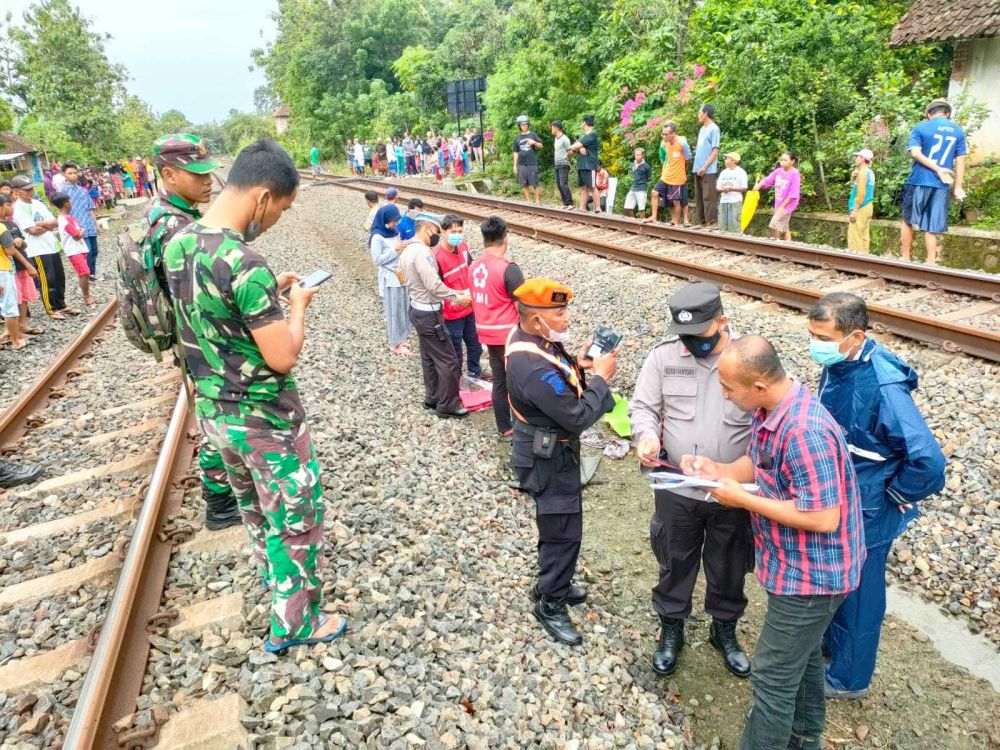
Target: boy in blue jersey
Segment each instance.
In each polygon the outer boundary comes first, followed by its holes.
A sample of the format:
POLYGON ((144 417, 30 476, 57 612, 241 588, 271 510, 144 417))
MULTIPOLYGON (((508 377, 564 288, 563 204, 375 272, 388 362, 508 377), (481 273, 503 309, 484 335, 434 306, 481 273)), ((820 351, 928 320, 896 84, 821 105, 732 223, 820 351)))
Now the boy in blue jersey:
POLYGON ((914 161, 911 173, 904 187, 902 205, 901 251, 904 260, 909 260, 915 227, 923 232, 928 264, 934 265, 937 259, 939 235, 946 232, 950 193, 960 201, 964 200, 965 192, 962 187, 967 150, 964 133, 961 127, 950 119, 952 111, 951 105, 944 99, 934 99, 925 108, 925 120, 912 129, 908 145, 909 154, 914 161))

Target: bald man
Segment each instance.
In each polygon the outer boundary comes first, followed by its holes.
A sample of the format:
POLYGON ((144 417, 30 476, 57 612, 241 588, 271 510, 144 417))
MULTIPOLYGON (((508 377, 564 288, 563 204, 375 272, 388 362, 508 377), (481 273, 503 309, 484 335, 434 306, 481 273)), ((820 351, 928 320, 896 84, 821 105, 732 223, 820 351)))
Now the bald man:
POLYGON ((712 495, 724 506, 749 510, 754 532, 757 576, 768 594, 768 609, 752 662, 753 703, 741 741, 740 750, 766 750, 794 747, 819 750, 825 721, 824 669, 821 644, 823 634, 846 595, 858 586, 865 553, 859 498, 853 466, 840 428, 809 390, 787 376, 772 344, 760 336, 747 336, 734 341, 722 352, 717 369, 723 397, 753 414, 748 454, 727 465, 701 456, 683 456, 681 464, 686 473, 721 482, 712 495), (757 493, 745 490, 740 483, 755 483, 757 493))

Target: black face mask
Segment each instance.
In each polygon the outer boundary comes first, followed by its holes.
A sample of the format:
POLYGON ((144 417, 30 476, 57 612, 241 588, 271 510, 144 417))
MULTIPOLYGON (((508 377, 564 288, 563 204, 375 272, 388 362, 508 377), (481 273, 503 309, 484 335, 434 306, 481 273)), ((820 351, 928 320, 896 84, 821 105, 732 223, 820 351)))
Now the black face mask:
POLYGON ((679 338, 691 354, 697 358, 703 358, 709 356, 716 346, 721 338, 722 330, 720 326, 720 329, 710 336, 679 335, 679 338))
POLYGON ((439 242, 441 237, 440 233, 431 233, 429 237, 428 247, 436 247, 439 242))

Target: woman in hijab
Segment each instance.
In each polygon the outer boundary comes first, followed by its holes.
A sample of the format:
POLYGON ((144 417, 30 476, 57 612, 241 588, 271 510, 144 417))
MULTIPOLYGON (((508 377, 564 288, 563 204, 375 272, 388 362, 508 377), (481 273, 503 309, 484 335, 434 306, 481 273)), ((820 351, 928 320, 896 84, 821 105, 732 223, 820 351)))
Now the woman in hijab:
POLYGON ((413 354, 406 342, 412 327, 409 317, 409 300, 407 290, 399 273, 399 254, 405 245, 400 239, 396 227, 401 217, 397 206, 391 203, 383 206, 376 212, 369 240, 369 248, 372 259, 378 271, 378 291, 383 300, 389 347, 394 354, 407 355, 413 354))

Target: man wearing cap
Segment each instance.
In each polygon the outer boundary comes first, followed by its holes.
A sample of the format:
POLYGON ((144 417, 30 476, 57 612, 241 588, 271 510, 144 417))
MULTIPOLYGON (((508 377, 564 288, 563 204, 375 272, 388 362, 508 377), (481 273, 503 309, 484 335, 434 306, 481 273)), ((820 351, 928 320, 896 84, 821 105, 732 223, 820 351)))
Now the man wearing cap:
POLYGON ((718 159, 721 135, 720 130, 714 119, 714 106, 706 103, 699 108, 698 120, 701 125, 697 139, 693 162, 695 203, 699 222, 703 227, 713 228, 717 221, 717 200, 716 181, 718 169, 718 159))
POLYGON ((938 235, 947 232, 950 193, 961 202, 965 197, 963 183, 967 151, 964 130, 951 119, 952 107, 945 99, 934 99, 925 108, 925 120, 912 129, 908 145, 909 154, 914 162, 910 175, 904 187, 902 199, 901 253, 904 260, 910 260, 915 227, 925 233, 926 262, 931 265, 936 264, 939 242, 938 235))
POLYGON ((617 354, 613 350, 592 360, 585 357, 585 349, 574 359, 563 346, 570 326, 567 306, 574 294, 569 288, 548 279, 536 278, 527 280, 514 291, 519 319, 506 344, 506 368, 510 405, 514 420, 511 463, 522 489, 530 493, 536 502, 536 524, 538 532, 538 579, 531 596, 536 600, 532 613, 556 641, 575 646, 583 641, 568 614, 567 605, 586 602, 586 590, 572 584, 582 537, 582 489, 580 473, 580 434, 615 407, 609 384, 617 368, 617 354), (588 385, 583 370, 592 368, 593 376, 588 385))
POLYGON ((443 418, 460 418, 469 415, 458 396, 461 367, 443 317, 442 302, 447 299, 463 307, 470 307, 472 303, 469 291, 451 289, 443 283, 433 249, 441 239, 441 219, 430 213, 416 212, 410 215, 414 223, 414 236, 399 256, 399 268, 410 297, 410 318, 418 335, 425 392, 423 406, 443 418))
POLYGON ((79 314, 79 310, 65 306, 65 278, 62 258, 56 238, 58 223, 46 205, 35 197, 33 180, 28 175, 20 174, 11 179, 11 187, 17 199, 14 205, 12 218, 25 239, 27 257, 35 266, 37 273, 35 283, 41 295, 46 312, 54 319, 64 319, 66 314, 74 315, 79 314))
POLYGON ((748 187, 748 180, 746 172, 739 165, 741 158, 739 152, 730 152, 724 155, 725 168, 719 173, 716 183, 716 190, 720 194, 718 212, 718 226, 720 231, 735 233, 740 233, 742 229, 741 221, 742 217, 743 195, 748 187))
POLYGON ((519 183, 522 187, 525 201, 530 201, 530 193, 533 188, 536 205, 540 203, 540 192, 538 176, 538 159, 536 151, 544 147, 538 134, 530 130, 528 116, 522 115, 516 118, 519 132, 514 139, 512 148, 513 154, 514 172, 519 183))
POLYGON ((847 243, 848 249, 868 253, 870 248, 870 223, 872 219, 875 176, 870 166, 874 156, 873 152, 866 148, 854 153, 855 161, 855 169, 852 174, 852 187, 848 202, 849 220, 847 243))
MULTIPOLYGON (((153 145, 154 161, 161 174, 163 188, 147 207, 145 216, 149 225, 148 234, 149 246, 155 257, 162 257, 164 249, 177 233, 202 216, 197 206, 211 201, 212 173, 219 164, 208 155, 201 138, 190 134, 178 133, 161 136, 153 145)), ((241 519, 237 501, 230 486, 224 463, 218 451, 203 437, 197 461, 202 473, 202 496, 206 505, 206 528, 216 530, 239 524, 241 519)), ((162 285, 169 295, 166 279, 161 278, 162 285)))
MULTIPOLYGON (((751 414, 724 398, 718 382, 718 360, 732 338, 717 286, 709 283, 693 283, 675 292, 668 301, 672 321, 667 332, 673 335, 655 347, 646 358, 636 384, 630 410, 632 429, 641 465, 668 471, 661 462, 678 465, 684 454, 708 456, 723 462, 733 461, 745 454, 750 435, 751 414)), ((736 625, 748 605, 743 586, 746 573, 753 569, 753 540, 749 514, 743 509, 729 509, 709 500, 704 491, 686 488, 672 491, 654 490, 655 508, 650 524, 650 541, 659 566, 659 581, 652 591, 652 604, 660 618, 660 636, 651 661, 655 672, 663 676, 673 674, 684 642, 684 624, 692 608, 692 597, 700 564, 704 563, 706 582, 705 611, 713 617, 708 640, 723 653, 725 666, 738 677, 748 677, 751 663, 737 639, 736 625)))

